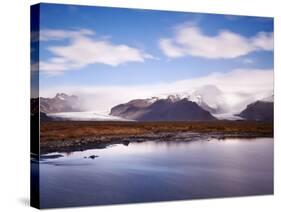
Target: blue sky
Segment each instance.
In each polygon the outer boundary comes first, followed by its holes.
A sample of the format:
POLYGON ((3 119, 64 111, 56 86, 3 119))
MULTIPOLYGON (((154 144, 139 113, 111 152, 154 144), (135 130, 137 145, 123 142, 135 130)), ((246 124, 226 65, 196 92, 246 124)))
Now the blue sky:
MULTIPOLYGON (((220 15, 195 13, 161 11, 134 9, 108 8, 102 7, 48 4, 41 4, 40 9, 40 90, 57 89, 61 87, 118 86, 146 86, 172 83, 183 80, 198 79, 218 72, 224 74, 231 73, 235 70, 243 70, 247 72, 254 70, 273 72, 273 18, 220 15)), ((34 40, 32 48, 36 50, 36 45, 34 40)), ((36 58, 32 63, 37 64, 36 58)), ((36 51, 31 51, 34 56, 36 51)))

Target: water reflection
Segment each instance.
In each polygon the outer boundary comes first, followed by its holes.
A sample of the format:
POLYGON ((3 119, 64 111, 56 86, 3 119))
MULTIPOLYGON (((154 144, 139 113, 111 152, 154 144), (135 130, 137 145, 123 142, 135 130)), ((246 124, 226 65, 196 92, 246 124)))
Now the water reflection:
POLYGON ((84 205, 92 205, 171 200, 236 196, 269 194, 273 194, 273 138, 260 138, 258 139, 234 139, 186 142, 153 142, 131 143, 127 146, 122 144, 111 146, 105 149, 94 149, 70 154, 64 153, 62 157, 41 161, 40 171, 41 197, 42 207, 60 207, 84 205), (88 157, 92 155, 99 156, 92 159, 88 157))

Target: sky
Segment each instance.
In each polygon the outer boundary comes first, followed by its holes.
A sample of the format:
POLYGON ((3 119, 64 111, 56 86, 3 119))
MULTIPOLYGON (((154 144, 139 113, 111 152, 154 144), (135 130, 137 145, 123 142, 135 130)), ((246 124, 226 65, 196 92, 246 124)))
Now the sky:
POLYGON ((273 18, 177 12, 85 6, 50 4, 40 4, 40 30, 31 27, 31 47, 32 69, 34 74, 39 68, 40 88, 40 96, 51 97, 58 92, 65 92, 69 94, 75 94, 88 99, 85 104, 88 110, 107 110, 116 104, 122 103, 135 98, 145 98, 171 92, 191 92, 203 86, 214 85, 225 93, 225 97, 233 106, 260 98, 273 92, 273 18))

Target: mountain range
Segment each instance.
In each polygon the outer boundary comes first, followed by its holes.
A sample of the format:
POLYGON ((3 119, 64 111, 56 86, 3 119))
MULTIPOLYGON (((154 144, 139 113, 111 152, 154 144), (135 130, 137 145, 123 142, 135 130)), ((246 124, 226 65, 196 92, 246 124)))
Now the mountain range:
POLYGON ((76 112, 81 111, 81 107, 80 102, 78 97, 74 95, 68 95, 64 93, 57 93, 55 97, 51 98, 46 98, 40 97, 40 112, 46 113, 46 114, 50 113, 67 112, 76 112))
MULTIPOLYGON (((207 87, 204 89, 209 89, 208 92, 197 91, 191 95, 185 94, 178 94, 170 95, 166 98, 155 97, 144 99, 135 99, 123 104, 119 104, 111 109, 110 115, 121 117, 127 119, 131 119, 141 121, 199 121, 216 120, 219 115, 224 111, 226 103, 224 102, 220 91, 214 87, 207 87), (206 96, 206 93, 218 94, 214 95, 206 96)), ((239 113, 231 116, 231 120, 235 120, 235 115, 239 120, 239 117, 246 120, 267 121, 273 120, 273 95, 254 102, 246 106, 246 108, 239 113)))
MULTIPOLYGON (((223 98, 222 92, 216 86, 206 86, 190 94, 188 93, 178 93, 143 99, 134 99, 126 103, 120 104, 112 107, 109 114, 99 114, 92 112, 82 111, 79 97, 72 95, 68 95, 64 93, 59 93, 52 98, 46 98, 40 97, 40 117, 44 120, 54 119, 59 120, 120 120, 129 121, 127 120, 146 121, 207 121, 221 119, 226 119, 221 116, 226 109, 227 105, 223 98)), ((244 110, 243 110, 237 114, 232 114, 231 120, 240 119, 263 121, 273 121, 273 95, 266 98, 258 100, 247 105, 244 110)), ((38 112, 38 104, 32 104, 39 99, 31 99, 31 104, 32 110, 38 112)))

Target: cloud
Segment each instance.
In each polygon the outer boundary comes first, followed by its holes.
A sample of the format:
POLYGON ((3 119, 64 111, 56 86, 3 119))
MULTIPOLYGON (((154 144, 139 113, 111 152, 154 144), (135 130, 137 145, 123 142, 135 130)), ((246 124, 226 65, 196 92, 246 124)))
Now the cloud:
POLYGON ((250 40, 252 44, 257 50, 261 50, 272 51, 274 48, 274 44, 273 33, 263 32, 259 32, 257 35, 250 40))
POLYGON ((190 93, 195 91, 207 85, 214 85, 223 92, 223 98, 227 103, 229 111, 234 113, 243 109, 248 104, 254 101, 271 95, 273 91, 273 70, 264 70, 240 69, 224 73, 213 73, 209 75, 190 79, 186 79, 173 82, 162 83, 150 85, 144 85, 104 86, 76 86, 47 88, 39 90, 44 97, 52 97, 58 92, 64 92, 70 94, 75 94, 81 97, 84 101, 84 106, 86 110, 109 111, 112 106, 138 98, 148 98, 154 96, 161 96, 173 93, 181 93, 185 92, 190 93))
POLYGON ((257 51, 273 51, 273 33, 269 32, 258 32, 255 36, 251 37, 246 37, 228 30, 222 30, 218 32, 216 36, 209 36, 203 33, 199 27, 193 24, 185 24, 176 28, 175 35, 173 38, 161 38, 159 42, 160 49, 162 50, 165 55, 171 58, 175 58, 187 56, 192 56, 205 58, 210 59, 230 59, 249 54, 249 53, 257 51))
POLYGON ((136 48, 123 44, 114 44, 106 39, 100 40, 91 37, 96 33, 94 31, 85 29, 79 30, 43 30, 40 33, 40 41, 63 40, 67 39, 69 42, 65 45, 52 45, 47 47, 47 50, 54 56, 46 60, 40 61, 40 69, 49 75, 57 75, 62 74, 66 71, 76 69, 80 69, 92 64, 103 64, 111 66, 116 66, 130 62, 143 62, 147 59, 156 59, 151 55, 146 53, 136 48))
POLYGON ((51 29, 42 29, 40 32, 40 36, 39 36, 41 41, 58 40, 60 40, 68 38, 77 38, 83 36, 90 36, 95 35, 95 31, 87 29, 73 30, 69 30, 51 29))

